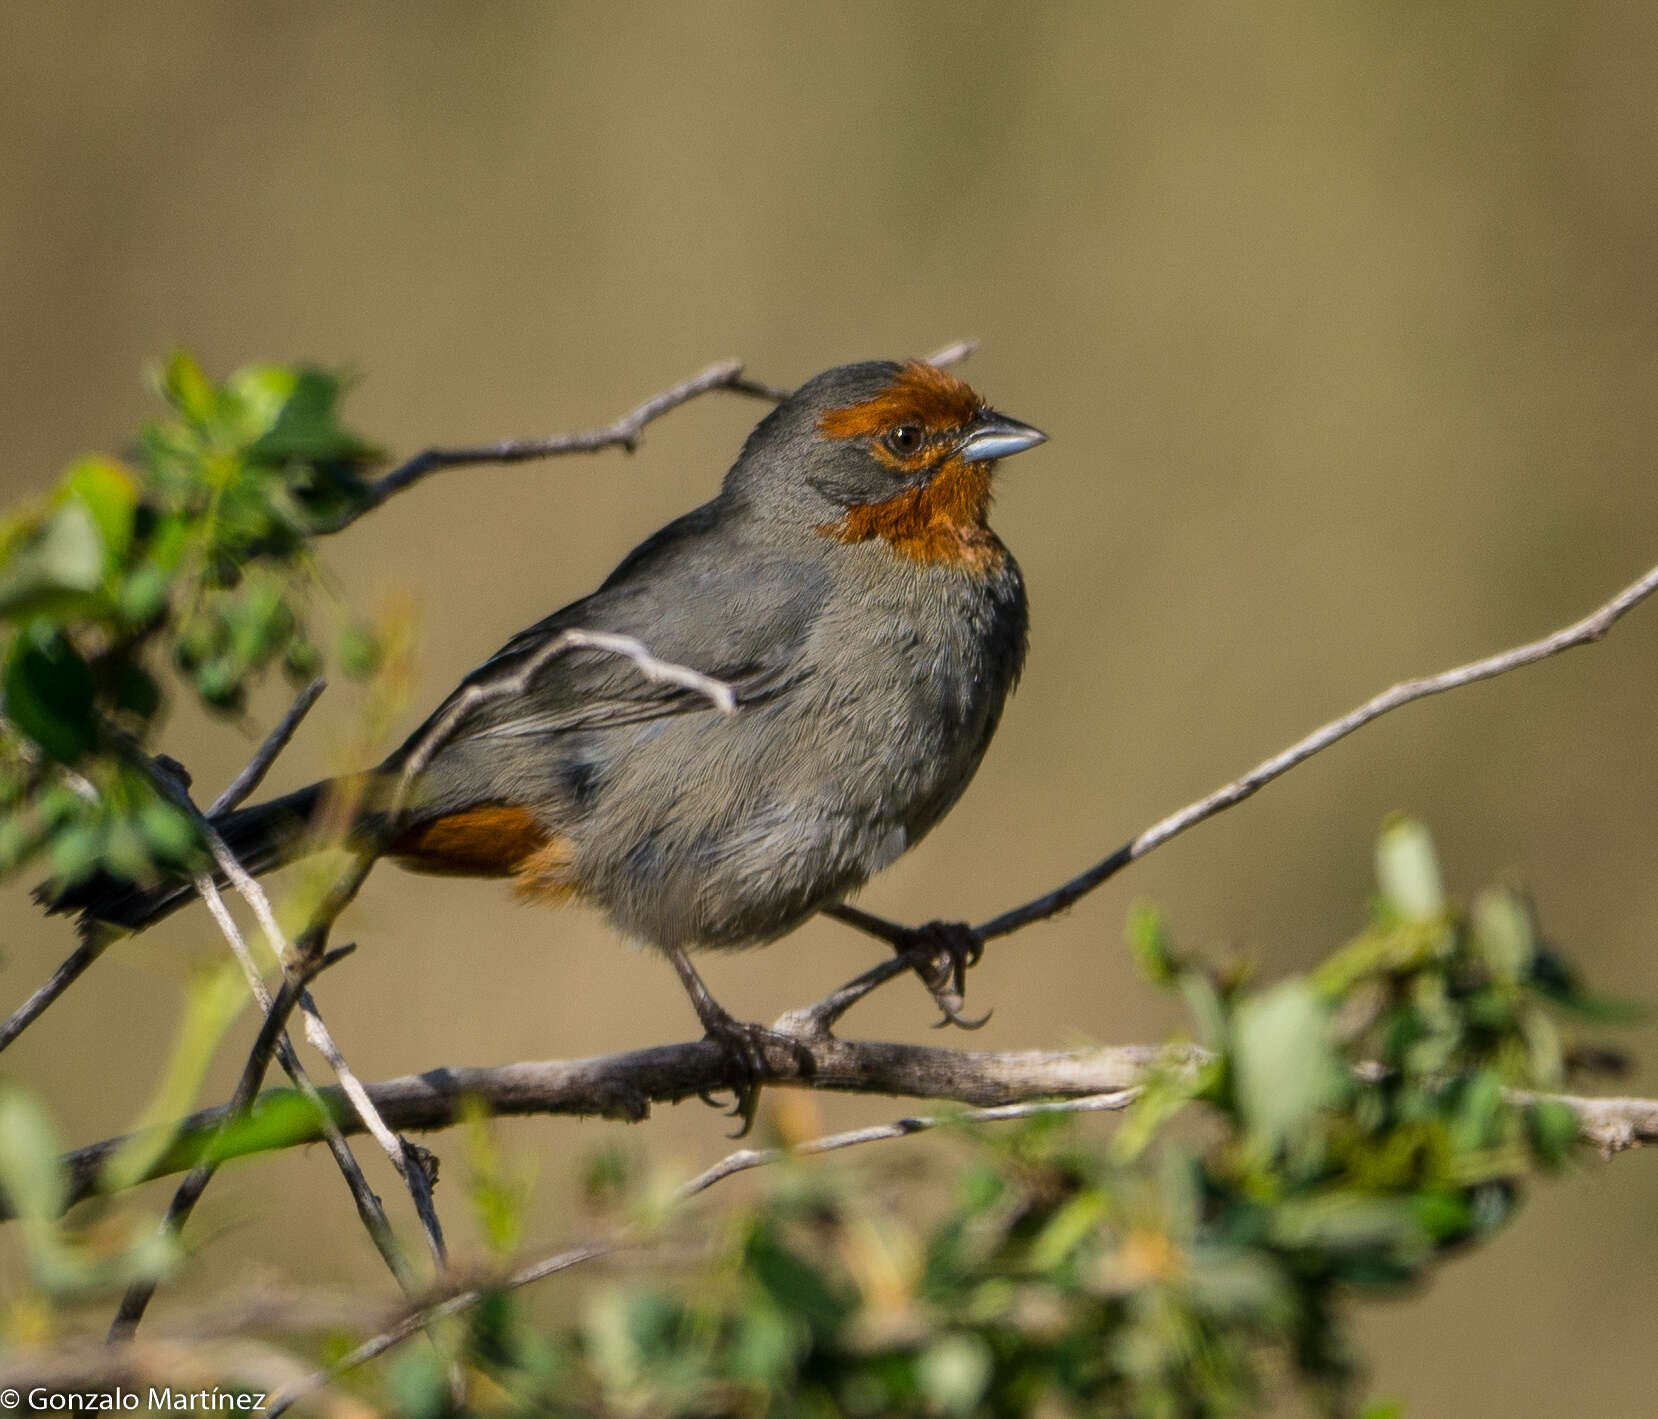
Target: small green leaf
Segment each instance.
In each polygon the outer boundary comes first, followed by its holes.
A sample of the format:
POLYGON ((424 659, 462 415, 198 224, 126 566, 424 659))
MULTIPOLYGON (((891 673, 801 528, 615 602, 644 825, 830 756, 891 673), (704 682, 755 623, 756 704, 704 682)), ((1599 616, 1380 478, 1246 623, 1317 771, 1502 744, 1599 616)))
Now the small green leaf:
POLYGON ((34 556, 52 584, 68 589, 86 591, 95 589, 103 582, 105 547, 98 526, 91 511, 79 500, 62 503, 46 524, 41 539, 34 549, 34 556))
POLYGON ((122 818, 111 823, 105 833, 102 848, 103 865, 114 875, 133 882, 148 878, 153 873, 153 866, 144 837, 135 822, 122 818))
POLYGON ((150 799, 140 810, 137 823, 154 857, 173 863, 187 864, 195 857, 198 844, 195 828, 187 817, 175 807, 159 799, 150 799))
POLYGON ((130 622, 137 625, 146 624, 163 610, 167 603, 169 591, 168 575, 158 566, 148 563, 135 569, 120 586, 118 597, 121 614, 130 622))
POLYGON ((1417 820, 1402 817, 1385 824, 1377 846, 1377 874, 1382 897, 1399 916, 1410 922, 1430 922, 1441 916, 1446 906, 1444 889, 1431 837, 1426 827, 1417 820))
POLYGON ((89 876, 102 858, 103 836, 101 829, 93 824, 77 824, 60 831, 51 840, 48 853, 54 879, 63 884, 71 884, 89 876))
POLYGON ((288 462, 357 461, 372 455, 372 448, 336 421, 336 409, 342 389, 339 377, 311 366, 298 370, 291 393, 282 404, 273 424, 248 450, 250 458, 276 463, 288 462))
POLYGON ((1494 979, 1509 984, 1517 983, 1530 971, 1535 949, 1535 942, 1529 916, 1523 905, 1512 893, 1497 889, 1486 889, 1475 898, 1471 917, 1474 946, 1494 979))
POLYGON ((295 683, 307 683, 317 675, 322 665, 322 653, 315 643, 301 631, 290 640, 284 653, 283 666, 284 674, 295 683))
POLYGON ((1579 1139, 1579 1122, 1571 1106, 1558 1099, 1543 1098, 1536 1101, 1530 1109, 1528 1117, 1532 1145, 1539 1159, 1547 1166, 1559 1166, 1571 1157, 1579 1139))
POLYGON ((51 1121, 38 1099, 9 1084, 0 1088, 0 1184, 17 1217, 34 1221, 54 1220, 63 1210, 66 1186, 60 1162, 61 1145, 51 1121))
POLYGON ((1131 906, 1125 932, 1128 943, 1142 974, 1153 984, 1164 987, 1172 986, 1179 977, 1182 964, 1174 947, 1161 912, 1153 903, 1141 901, 1131 906))
POLYGON ((19 637, 5 670, 3 697, 5 712, 16 726, 48 754, 63 763, 74 763, 96 745, 97 733, 94 709, 94 682, 89 666, 61 635, 19 637))
POLYGON ((1345 1080, 1330 1038, 1330 1021, 1326 1007, 1305 979, 1292 978, 1239 1003, 1232 1024, 1233 1065, 1239 1106, 1254 1146, 1268 1156, 1281 1144, 1292 1140, 1314 1113, 1338 1100, 1345 1080))
POLYGON ((173 352, 160 372, 158 383, 161 394, 178 413, 197 427, 205 427, 213 421, 218 411, 217 391, 200 366, 188 352, 181 349, 173 352))
POLYGON ((65 492, 84 507, 96 525, 110 571, 124 558, 131 542, 138 492, 135 476, 126 466, 114 460, 97 456, 86 456, 73 465, 65 481, 65 492))
POLYGON ((104 545, 91 513, 79 501, 65 501, 43 522, 30 540, 11 554, 8 564, 0 572, 0 612, 19 619, 27 615, 41 613, 101 587, 104 573, 104 545))

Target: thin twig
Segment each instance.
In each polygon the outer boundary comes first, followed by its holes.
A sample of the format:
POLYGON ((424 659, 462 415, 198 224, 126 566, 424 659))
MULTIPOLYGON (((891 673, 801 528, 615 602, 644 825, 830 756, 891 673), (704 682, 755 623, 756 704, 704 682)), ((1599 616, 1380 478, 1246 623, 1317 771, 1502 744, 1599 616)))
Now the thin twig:
MULTIPOLYGON (((615 447, 631 454, 638 449, 646 425, 706 393, 724 391, 775 403, 790 397, 791 389, 745 377, 741 360, 716 361, 689 378, 653 396, 613 422, 593 429, 538 438, 511 439, 481 446, 427 449, 413 456, 367 486, 349 512, 326 531, 338 531, 432 473, 454 467, 487 464, 511 464, 573 454, 598 452, 615 447)), ((969 358, 979 348, 976 338, 953 341, 927 357, 927 362, 944 367, 969 358)))
MULTIPOLYGON (((220 1138, 247 1114, 262 1085, 272 1057, 282 1039, 288 1017, 311 978, 352 952, 353 946, 346 946, 301 963, 298 974, 285 978, 265 1017, 230 1101, 220 1138)), ((178 1237, 220 1164, 211 1156, 195 1166, 175 1192, 160 1226, 164 1236, 178 1237)), ((112 1343, 131 1339, 157 1287, 153 1276, 133 1281, 124 1295, 107 1338, 112 1343)))
MULTIPOLYGON (((350 1191, 362 1223, 400 1288, 411 1294, 416 1284, 414 1274, 397 1240, 383 1208, 351 1150, 328 1102, 305 1070, 285 1030, 277 1032, 275 1050, 278 1063, 311 1108, 318 1136, 325 1142, 350 1191)), ((242 936, 211 877, 204 873, 195 884, 228 946, 242 968, 255 1002, 268 1022, 277 1007, 242 936)), ((223 1123, 234 1117, 227 1111, 223 1123)))
MULTIPOLYGON (((261 782, 327 685, 320 676, 303 689, 280 721, 247 764, 207 810, 208 816, 229 810, 244 800, 261 782)), ((0 1052, 4 1049, 43 1012, 102 954, 115 937, 114 933, 93 929, 59 966, 52 976, 0 1025, 0 1052)))
POLYGON ((116 932, 94 928, 60 964, 46 982, 28 997, 0 1026, 0 1051, 4 1050, 68 989, 99 957, 116 938, 116 932))
MULTIPOLYGON (((291 951, 264 891, 231 852, 220 834, 202 813, 177 775, 154 760, 126 735, 111 735, 160 792, 190 817, 219 871, 251 907, 285 972, 302 973, 302 962, 322 954, 334 916, 323 917, 308 926, 304 952, 291 951)), ((408 1293, 415 1279, 383 1209, 338 1127, 320 1106, 318 1095, 285 1034, 280 1035, 276 1056, 295 1085, 318 1108, 320 1130, 351 1191, 362 1222, 400 1287, 408 1293)), ((202 873, 194 883, 242 970, 261 1012, 268 1016, 274 1004, 260 971, 222 899, 211 874, 202 873)), ((441 1231, 436 1229, 425 1175, 415 1177, 407 1152, 397 1139, 387 1153, 411 1193, 431 1247, 441 1263, 444 1252, 441 1231)), ((331 1063, 344 1060, 314 1008, 306 1009, 309 993, 301 990, 298 1003, 306 1018, 308 1037, 321 1048, 326 1043, 331 1063)), ((377 1136, 390 1136, 354 1076, 335 1068, 350 1098, 367 1109, 362 1125, 377 1136)), ((129 1333, 136 1316, 125 1326, 129 1333)))
MULTIPOLYGON (((353 894, 335 894, 306 928, 305 950, 297 954, 290 947, 263 888, 230 851, 222 836, 198 809, 178 781, 132 744, 127 750, 160 790, 192 818, 220 873, 252 909, 272 949, 286 970, 296 970, 302 956, 321 953, 334 920, 353 894)), ((349 1067, 308 992, 300 992, 299 1003, 308 1041, 324 1055, 371 1136, 381 1147, 410 1192, 434 1257, 442 1266, 446 1251, 423 1171, 413 1164, 408 1150, 379 1117, 366 1091, 349 1067)), ((224 930, 228 918, 221 901, 214 911, 217 890, 201 892, 233 949, 240 936, 224 930)), ((269 1012, 270 998, 261 985, 255 994, 263 1011, 269 1012)), ((361 867, 347 873, 349 879, 359 884, 365 872, 361 867)), ((242 958, 244 971, 259 974, 250 958, 242 958)), ((211 889, 211 880, 204 877, 196 883, 200 892, 204 880, 211 889)))
POLYGON ((308 713, 326 688, 326 681, 318 676, 301 690, 283 717, 270 733, 250 760, 205 812, 209 818, 227 812, 241 803, 258 787, 276 760, 285 749, 308 713))
MULTIPOLYGON (((1246 774, 1155 823, 1089 869, 1051 891, 971 928, 982 941, 1004 936, 1061 913, 1125 868, 1186 830, 1248 798, 1275 779, 1374 720, 1411 702, 1505 674, 1603 638, 1618 620, 1658 590, 1658 567, 1654 567, 1585 617, 1542 638, 1433 675, 1401 681, 1257 765, 1246 774)), ((858 908, 836 904, 823 913, 901 949, 915 937, 915 930, 858 908)), ((842 1009, 903 969, 888 961, 836 994, 852 993, 842 1009)), ((911 967, 928 958, 914 951, 901 962, 911 967)))
POLYGON ((540 438, 506 440, 488 445, 450 449, 430 448, 412 457, 371 484, 346 519, 338 525, 342 527, 433 472, 462 465, 515 463, 578 453, 592 453, 616 446, 634 453, 646 425, 695 398, 713 390, 724 389, 769 400, 781 399, 786 393, 742 380, 742 362, 723 359, 647 400, 616 421, 595 429, 540 438))
POLYGON ((995 917, 975 928, 982 938, 993 939, 1059 913, 1120 870, 1191 827, 1244 800, 1276 778, 1374 720, 1411 702, 1512 672, 1579 646, 1600 641, 1619 619, 1658 589, 1658 567, 1653 568, 1582 619, 1535 641, 1432 675, 1401 681, 1266 760, 1240 778, 1154 824, 1098 864, 1053 891, 995 917))

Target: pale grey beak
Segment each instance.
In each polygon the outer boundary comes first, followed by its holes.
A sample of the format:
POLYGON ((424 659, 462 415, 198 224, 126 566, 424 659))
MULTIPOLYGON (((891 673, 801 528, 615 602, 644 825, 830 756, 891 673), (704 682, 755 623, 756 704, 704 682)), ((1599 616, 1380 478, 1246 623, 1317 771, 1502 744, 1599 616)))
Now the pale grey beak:
POLYGON ((992 411, 988 411, 981 416, 960 448, 960 456, 967 462, 995 460, 1027 450, 1046 441, 1047 435, 1031 426, 992 411))

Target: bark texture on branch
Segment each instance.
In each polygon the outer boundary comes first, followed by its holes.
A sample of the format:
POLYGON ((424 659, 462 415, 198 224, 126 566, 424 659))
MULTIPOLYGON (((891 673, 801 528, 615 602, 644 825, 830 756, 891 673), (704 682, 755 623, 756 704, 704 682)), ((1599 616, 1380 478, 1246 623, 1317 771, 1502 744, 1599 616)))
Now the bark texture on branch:
MULTIPOLYGON (((671 1103, 735 1085, 730 1059, 717 1045, 700 1041, 577 1060, 532 1061, 487 1068, 441 1068, 366 1086, 378 1112, 393 1129, 431 1131, 451 1126, 472 1106, 500 1116, 571 1115, 642 1120, 656 1103, 671 1103)), ((808 1079, 788 1051, 772 1050, 768 1083, 842 1092, 947 1100, 980 1107, 1019 1103, 1042 1098, 1074 1098, 1135 1088, 1157 1065, 1194 1066, 1206 1057, 1196 1045, 1125 1045, 1061 1051, 970 1051, 904 1044, 824 1038, 808 1042, 813 1066, 808 1079)), ((1575 1110, 1583 1141, 1605 1156, 1658 1139, 1658 1099, 1554 1096, 1575 1110)), ((165 1176, 193 1165, 227 1118, 227 1105, 194 1114, 182 1122, 171 1145, 156 1159, 147 1177, 165 1176)), ((71 1199, 78 1201, 95 1194, 104 1164, 128 1140, 116 1137, 66 1155, 71 1199)), ((360 1132, 363 1125, 339 1088, 318 1090, 342 1133, 360 1132)), ((322 1124, 297 1118, 288 1130, 267 1140, 267 1147, 299 1146, 323 1137, 322 1124)), ((294 1093, 283 1089, 263 1095, 253 1111, 256 1116, 294 1093)))

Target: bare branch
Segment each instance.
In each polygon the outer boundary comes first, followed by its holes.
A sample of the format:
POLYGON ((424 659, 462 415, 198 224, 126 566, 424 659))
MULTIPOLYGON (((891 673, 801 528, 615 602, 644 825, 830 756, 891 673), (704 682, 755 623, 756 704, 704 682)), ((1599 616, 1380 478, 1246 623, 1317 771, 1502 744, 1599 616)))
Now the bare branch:
MULTIPOLYGON (((159 790, 187 814, 206 843, 218 869, 254 911, 270 945, 289 975, 303 977, 312 962, 323 955, 327 934, 347 897, 330 913, 324 912, 308 927, 301 951, 291 951, 264 891, 239 862, 179 780, 129 740, 126 751, 159 790)), ((313 1106, 318 1127, 352 1193, 359 1216, 401 1289, 410 1294, 415 1279, 381 1204, 306 1073, 284 1030, 278 1032, 276 1054, 285 1072, 313 1106)), ((306 1017, 308 1038, 329 1058, 345 1094, 359 1111, 359 1120, 382 1144, 409 1191, 439 1266, 444 1264, 444 1248, 425 1175, 413 1164, 402 1141, 392 1137, 329 1034, 307 990, 301 987, 296 999, 306 1017)), ((194 883, 246 977, 252 997, 268 1020, 275 1005, 259 970, 210 873, 202 873, 194 883)), ((130 1334, 150 1298, 133 1290, 124 1301, 113 1334, 130 1334)), ((198 1198, 212 1174, 208 1174, 195 1191, 198 1198)))
MULTIPOLYGON (((806 1040, 811 1065, 779 1047, 768 1051, 766 1083, 843 1092, 949 1100, 982 1108, 1018 1105, 1045 1098, 1073 1098, 1133 1089, 1156 1067, 1195 1067, 1207 1057, 1197 1046, 1118 1046, 1065 1051, 967 1051, 904 1044, 819 1037, 806 1040)), ((642 1120, 654 1103, 670 1103, 733 1085, 733 1062, 715 1044, 702 1040, 580 1060, 525 1062, 491 1068, 442 1068, 366 1086, 380 1115, 399 1130, 423 1131, 448 1128, 475 1106, 499 1116, 577 1115, 642 1120)), ((1604 1151, 1658 1142, 1658 1100, 1559 1097, 1579 1115, 1584 1142, 1604 1151)), ((193 1166, 222 1126, 228 1111, 221 1107, 197 1113, 169 1130, 172 1140, 146 1177, 165 1176, 193 1166)), ((117 1137, 69 1153, 64 1160, 71 1201, 96 1194, 104 1161, 129 1140, 117 1137)), ((344 1132, 360 1132, 362 1125, 338 1089, 319 1090, 327 1112, 344 1132)), ((304 1145, 319 1137, 318 1126, 295 1121, 286 1136, 268 1141, 272 1148, 304 1145)), ((278 1095, 266 1094, 256 1102, 254 1112, 273 1106, 278 1095)), ((1534 1096, 1515 1095, 1524 1104, 1534 1096)))
POLYGON ((591 453, 614 447, 636 451, 645 425, 703 394, 720 388, 770 400, 783 397, 782 392, 743 381, 741 361, 722 360, 647 400, 612 423, 591 430, 539 438, 506 440, 488 445, 448 449, 430 448, 412 457, 371 484, 356 507, 332 531, 346 525, 433 472, 462 465, 515 463, 578 453, 591 453))
POLYGON ((977 352, 980 344, 979 339, 972 337, 966 337, 946 345, 924 358, 926 362, 942 369, 965 361, 977 352))
POLYGON ((989 940, 1059 913, 1120 870, 1191 827, 1255 794, 1263 786, 1365 725, 1406 704, 1517 670, 1581 645, 1600 641, 1619 619, 1658 589, 1658 567, 1653 568, 1582 619, 1538 640, 1435 674, 1399 682, 1351 711, 1326 724, 1218 790, 1159 821, 1092 868, 1053 891, 998 916, 976 928, 981 936, 989 940))
MULTIPOLYGON (((433 447, 415 455, 370 484, 349 513, 327 531, 337 531, 435 471, 458 466, 517 463, 579 453, 593 453, 615 447, 631 453, 638 449, 646 425, 706 393, 724 391, 776 403, 790 396, 790 389, 744 377, 742 361, 730 359, 715 362, 691 377, 647 399, 622 417, 595 429, 536 438, 506 440, 486 445, 445 449, 433 447)), ((928 362, 942 366, 958 363, 974 354, 979 342, 970 338, 952 342, 928 357, 928 362)))
POLYGON ((260 784, 279 756, 284 751, 302 722, 326 688, 326 681, 318 676, 301 690, 283 717, 266 738, 249 762, 206 810, 207 817, 211 817, 230 810, 245 800, 260 784))
MULTIPOLYGON (((1585 617, 1542 638, 1433 675, 1401 681, 1266 760, 1242 776, 1159 821, 1090 868, 1055 889, 972 928, 982 940, 991 940, 1061 913, 1123 869, 1186 830, 1248 798, 1270 782, 1374 720, 1409 703, 1514 671, 1603 638, 1619 619, 1658 590, 1658 567, 1654 567, 1585 617)), ((835 906, 824 913, 904 950, 915 937, 915 930, 853 907, 835 906)), ((885 962, 879 969, 883 980, 902 972, 885 962)), ((845 989, 864 984, 855 999, 874 987, 862 978, 845 989)), ((913 952, 912 967, 926 958, 913 952)))
POLYGON ((68 989, 99 957, 116 938, 113 932, 94 930, 87 935, 56 969, 51 976, 0 1024, 0 1051, 4 1050, 68 989))
MULTIPOLYGON (((355 949, 347 946, 303 962, 299 973, 285 979, 274 1001, 270 1005, 226 1111, 225 1130, 244 1117, 262 1086, 271 1058, 283 1040, 287 1019, 310 979, 355 949)), ((175 1193, 161 1224, 164 1234, 178 1237, 220 1164, 211 1157, 193 1167, 175 1193)), ((157 1283, 153 1277, 145 1277, 130 1283, 108 1333, 110 1342, 130 1340, 152 1299, 157 1283)))

